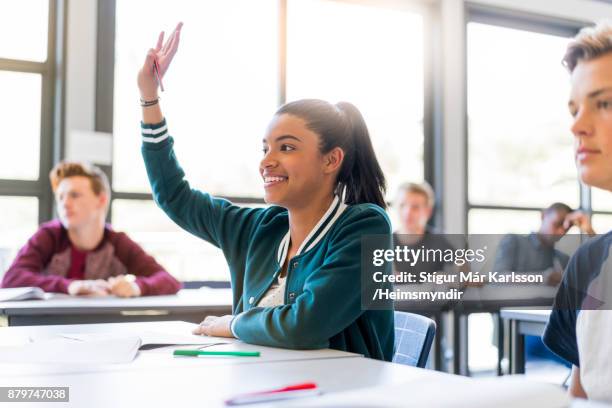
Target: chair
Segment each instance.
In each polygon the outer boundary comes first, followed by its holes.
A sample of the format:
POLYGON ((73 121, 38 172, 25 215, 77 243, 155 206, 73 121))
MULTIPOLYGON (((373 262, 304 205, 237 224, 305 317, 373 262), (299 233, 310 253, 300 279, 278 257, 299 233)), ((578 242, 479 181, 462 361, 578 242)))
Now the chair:
POLYGON ((436 328, 435 322, 430 318, 416 314, 406 312, 394 311, 395 327, 395 353, 392 361, 396 363, 424 368, 427 362, 428 356, 435 336, 436 328))

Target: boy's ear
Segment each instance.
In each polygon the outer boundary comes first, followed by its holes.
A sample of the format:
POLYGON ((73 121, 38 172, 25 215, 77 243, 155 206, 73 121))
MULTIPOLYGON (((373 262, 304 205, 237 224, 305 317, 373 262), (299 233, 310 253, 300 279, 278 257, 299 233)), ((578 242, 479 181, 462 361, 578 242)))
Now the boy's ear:
POLYGON ((335 147, 329 152, 325 156, 325 173, 328 174, 335 172, 339 170, 343 162, 344 158, 344 151, 339 147, 335 147))
POLYGON ((102 207, 107 207, 109 203, 109 198, 107 193, 103 192, 101 192, 98 197, 99 202, 102 207))

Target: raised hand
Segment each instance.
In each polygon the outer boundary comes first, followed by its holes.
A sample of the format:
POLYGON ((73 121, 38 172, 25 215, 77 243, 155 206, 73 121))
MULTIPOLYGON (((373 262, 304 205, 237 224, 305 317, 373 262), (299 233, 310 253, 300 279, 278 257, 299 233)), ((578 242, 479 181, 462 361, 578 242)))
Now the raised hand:
POLYGON ((164 44, 164 32, 162 31, 159 35, 156 47, 149 50, 144 63, 138 74, 138 85, 142 100, 152 100, 158 97, 157 89, 159 85, 154 70, 154 63, 157 62, 160 78, 163 78, 168 69, 171 62, 178 49, 180 38, 182 23, 178 23, 176 27, 164 44))

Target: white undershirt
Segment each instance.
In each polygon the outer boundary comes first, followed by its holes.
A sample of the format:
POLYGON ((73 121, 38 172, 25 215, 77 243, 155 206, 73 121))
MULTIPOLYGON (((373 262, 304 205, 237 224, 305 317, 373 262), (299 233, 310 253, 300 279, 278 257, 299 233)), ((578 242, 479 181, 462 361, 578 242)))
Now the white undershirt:
POLYGON ((257 306, 262 307, 270 307, 279 306, 284 304, 284 298, 286 286, 286 276, 284 277, 279 277, 278 282, 272 285, 261 299, 257 306))

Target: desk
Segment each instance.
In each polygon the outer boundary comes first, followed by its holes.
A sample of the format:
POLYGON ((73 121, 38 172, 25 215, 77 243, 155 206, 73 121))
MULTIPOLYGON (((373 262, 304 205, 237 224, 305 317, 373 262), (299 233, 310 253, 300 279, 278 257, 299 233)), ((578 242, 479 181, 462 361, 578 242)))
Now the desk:
POLYGON ((65 295, 58 295, 51 299, 26 301, 0 302, 0 326, 19 326, 96 323, 142 321, 180 320, 198 323, 202 321, 206 315, 220 315, 231 314, 232 298, 231 289, 183 289, 177 295, 165 296, 149 296, 134 298, 98 298, 72 297, 65 295))
MULTIPOLYGON (((379 385, 404 383, 425 378, 445 378, 451 375, 364 358, 359 355, 332 350, 297 350, 273 349, 247 344, 234 340, 235 346, 242 350, 258 349, 267 352, 275 351, 280 358, 274 361, 257 362, 253 359, 236 359, 172 358, 168 353, 168 358, 158 359, 159 353, 154 350, 140 352, 134 363, 93 367, 58 367, 39 364, 0 364, 0 386, 70 386, 70 404, 52 403, 51 407, 152 407, 165 406, 209 408, 222 406, 224 400, 238 393, 270 389, 286 384, 314 381, 327 393, 379 385)), ((10 327, 0 329, 0 335, 34 335, 59 333, 67 329, 81 331, 131 330, 136 331, 146 328, 177 330, 189 329, 194 326, 183 322, 143 322, 130 324, 103 324, 64 326, 10 327)), ((23 403, 15 403, 15 407, 23 407, 23 403)), ((37 403, 37 407, 45 404, 37 403)))
POLYGON ((551 312, 550 310, 518 309, 501 309, 500 316, 504 321, 508 322, 509 330, 508 336, 509 340, 509 370, 511 374, 521 374, 525 372, 525 351, 524 346, 525 340, 524 336, 527 335, 541 336, 549 319, 551 312))

